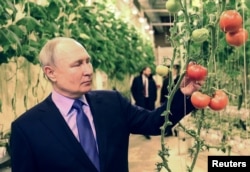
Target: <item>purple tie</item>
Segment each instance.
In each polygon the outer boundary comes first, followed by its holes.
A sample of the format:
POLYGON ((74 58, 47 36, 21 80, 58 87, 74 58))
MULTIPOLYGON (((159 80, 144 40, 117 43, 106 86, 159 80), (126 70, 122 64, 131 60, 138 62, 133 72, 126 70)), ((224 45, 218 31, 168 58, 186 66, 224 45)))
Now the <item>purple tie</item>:
POLYGON ((73 106, 73 108, 77 110, 77 115, 76 120, 78 131, 80 142, 81 145, 84 150, 87 154, 90 159, 98 170, 99 172, 100 170, 99 156, 97 150, 96 143, 91 126, 87 117, 85 113, 84 112, 82 107, 84 103, 83 102, 79 100, 75 100, 73 106))

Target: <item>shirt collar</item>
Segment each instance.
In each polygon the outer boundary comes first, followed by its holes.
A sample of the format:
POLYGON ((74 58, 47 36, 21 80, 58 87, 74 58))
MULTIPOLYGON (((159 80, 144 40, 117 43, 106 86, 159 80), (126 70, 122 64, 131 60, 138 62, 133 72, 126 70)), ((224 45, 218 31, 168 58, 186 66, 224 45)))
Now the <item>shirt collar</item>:
MULTIPOLYGON (((75 99, 72 99, 64 96, 60 94, 54 90, 52 92, 52 99, 55 104, 61 113, 61 114, 66 116, 67 115, 68 115, 71 109, 75 99)), ((85 95, 84 95, 78 99, 81 100, 84 104, 88 106, 88 105, 85 95)))

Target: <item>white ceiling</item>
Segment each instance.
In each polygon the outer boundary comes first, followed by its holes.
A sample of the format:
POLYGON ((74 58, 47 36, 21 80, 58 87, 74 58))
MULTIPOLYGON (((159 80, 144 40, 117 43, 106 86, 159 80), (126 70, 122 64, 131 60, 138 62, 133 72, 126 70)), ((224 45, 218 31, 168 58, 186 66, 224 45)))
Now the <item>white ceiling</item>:
POLYGON ((160 34, 168 32, 170 26, 172 22, 170 21, 171 19, 169 12, 167 11, 165 6, 166 2, 166 0, 134 0, 134 3, 140 11, 143 11, 145 16, 147 17, 151 26, 153 26, 154 29, 156 33, 160 33, 160 34))

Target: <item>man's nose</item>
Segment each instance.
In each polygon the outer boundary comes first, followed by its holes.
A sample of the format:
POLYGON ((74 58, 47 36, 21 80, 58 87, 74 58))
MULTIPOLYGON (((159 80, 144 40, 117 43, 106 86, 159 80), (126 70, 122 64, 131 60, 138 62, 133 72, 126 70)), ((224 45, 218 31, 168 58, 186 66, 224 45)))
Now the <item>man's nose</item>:
POLYGON ((93 72, 93 70, 92 65, 88 64, 84 64, 86 65, 83 65, 83 72, 85 75, 88 74, 92 74, 93 72))

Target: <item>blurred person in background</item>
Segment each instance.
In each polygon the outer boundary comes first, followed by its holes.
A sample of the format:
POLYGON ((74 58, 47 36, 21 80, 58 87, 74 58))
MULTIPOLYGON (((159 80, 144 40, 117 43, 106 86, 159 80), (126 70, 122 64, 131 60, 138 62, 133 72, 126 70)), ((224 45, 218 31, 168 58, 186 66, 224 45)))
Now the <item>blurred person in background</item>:
MULTIPOLYGON (((155 81, 151 72, 151 68, 147 66, 141 70, 140 74, 133 79, 131 87, 131 92, 133 97, 135 101, 135 105, 142 107, 149 110, 154 110, 155 108, 155 102, 157 98, 157 86, 155 81)), ((148 135, 144 135, 146 139, 150 139, 150 136, 148 135)))

